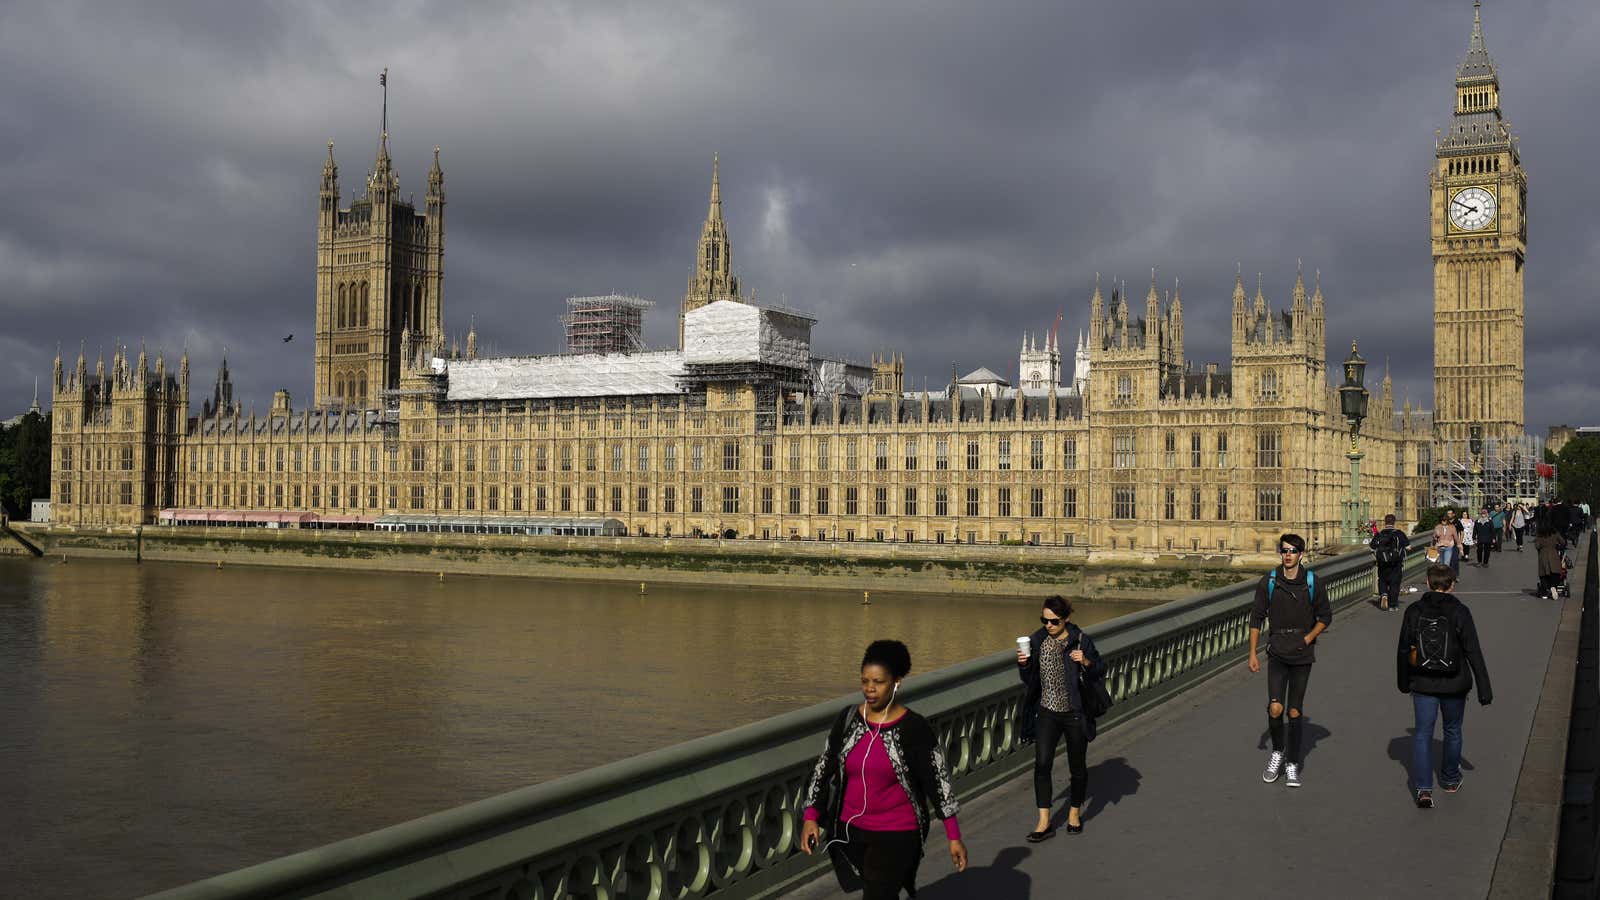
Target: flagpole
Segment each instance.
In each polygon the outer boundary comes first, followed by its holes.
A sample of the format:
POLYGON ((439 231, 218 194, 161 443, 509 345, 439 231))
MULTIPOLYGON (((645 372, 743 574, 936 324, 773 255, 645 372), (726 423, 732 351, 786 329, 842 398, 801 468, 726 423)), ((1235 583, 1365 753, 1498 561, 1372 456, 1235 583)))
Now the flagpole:
POLYGON ((382 105, 382 113, 381 134, 387 135, 387 67, 385 67, 380 75, 380 85, 382 89, 383 100, 382 105))

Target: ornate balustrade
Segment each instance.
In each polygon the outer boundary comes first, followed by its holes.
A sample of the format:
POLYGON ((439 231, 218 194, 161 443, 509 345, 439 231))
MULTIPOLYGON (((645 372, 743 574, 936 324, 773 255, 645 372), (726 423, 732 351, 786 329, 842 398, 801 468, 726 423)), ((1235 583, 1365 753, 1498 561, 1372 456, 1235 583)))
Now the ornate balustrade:
MULTIPOLYGON (((251 898, 464 898, 468 900, 664 900, 668 898, 756 898, 776 896, 817 875, 826 863, 797 852, 805 780, 833 717, 854 698, 845 697, 543 784, 533 786, 154 895, 157 900, 247 900, 251 898)), ((1108 685, 1117 703, 1100 728, 1112 727, 1242 659, 1255 580, 1239 584, 1097 624, 1093 633, 1108 668, 1108 685)), ((1022 695, 1010 648, 906 682, 905 700, 934 723, 960 795, 968 799, 1031 767, 1032 749, 1019 745, 1017 722, 1022 695)), ((1314 565, 1337 609, 1371 596, 1375 585, 1370 553, 1364 550, 1314 565)), ((1426 564, 1422 552, 1407 558, 1408 575, 1426 564)))

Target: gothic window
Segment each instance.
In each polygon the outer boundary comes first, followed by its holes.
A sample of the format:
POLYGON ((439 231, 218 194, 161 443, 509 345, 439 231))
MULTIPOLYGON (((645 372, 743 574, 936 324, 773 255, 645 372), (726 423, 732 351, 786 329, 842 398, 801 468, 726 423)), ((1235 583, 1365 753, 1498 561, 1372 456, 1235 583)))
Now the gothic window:
POLYGON ((1176 468, 1176 451, 1177 441, 1175 432, 1168 430, 1164 436, 1164 466, 1169 470, 1176 468))
POLYGON ((1078 459, 1076 438, 1071 437, 1063 438, 1063 469, 1070 470, 1076 470, 1078 459))
POLYGON ((1130 469, 1136 466, 1136 447, 1134 434, 1130 430, 1113 434, 1113 468, 1130 469))
POLYGON ((1078 503, 1077 488, 1073 487, 1062 488, 1062 518, 1078 518, 1078 503))
POLYGON ((1132 380, 1130 376, 1122 375, 1118 377, 1116 384, 1116 401, 1122 403, 1131 402, 1132 396, 1132 380))
POLYGON ((1136 488, 1131 486, 1118 486, 1113 489, 1113 504, 1112 517, 1116 519, 1134 519, 1136 514, 1136 488))
POLYGON ((1260 387, 1259 393, 1262 399, 1276 399, 1279 393, 1278 376, 1275 369, 1267 369, 1260 377, 1260 387))
POLYGON ((1011 470, 1011 442, 1009 438, 1001 438, 998 442, 998 470, 1011 470))
POLYGON ((1265 430, 1257 433, 1257 457, 1256 464, 1258 468, 1280 468, 1282 464, 1278 432, 1274 430, 1265 430))
POLYGON ((830 488, 824 486, 816 488, 815 514, 819 515, 829 515, 830 503, 830 488))
POLYGON ((916 487, 905 487, 904 492, 902 514, 908 516, 914 516, 918 514, 918 499, 916 487))
POLYGON ((966 447, 966 470, 977 470, 979 467, 979 444, 977 440, 973 439, 968 439, 966 447))
POLYGON ((359 389, 357 393, 357 398, 359 402, 363 404, 366 402, 368 394, 368 385, 366 376, 362 375, 359 380, 359 389))
POLYGON ((800 515, 802 503, 802 489, 799 487, 789 487, 788 494, 787 510, 790 515, 800 515))
POLYGON ((875 445, 874 469, 880 471, 888 469, 888 441, 883 438, 878 438, 875 445))
MULTIPOLYGON (((1202 438, 1200 432, 1196 431, 1191 433, 1190 464, 1190 468, 1200 468, 1202 464, 1202 438)), ((1198 518, 1197 514, 1192 518, 1198 518)))
POLYGON ((1260 488, 1257 492, 1257 519, 1263 521, 1280 521, 1282 517, 1282 492, 1280 488, 1260 488))
POLYGON ((336 328, 344 328, 346 320, 346 302, 343 289, 341 286, 336 305, 336 328))
POLYGON ((1042 470, 1044 467, 1044 437, 1037 435, 1030 438, 1029 467, 1032 470, 1042 470))
POLYGON ((949 492, 947 488, 940 487, 935 489, 934 515, 942 517, 948 515, 949 492))

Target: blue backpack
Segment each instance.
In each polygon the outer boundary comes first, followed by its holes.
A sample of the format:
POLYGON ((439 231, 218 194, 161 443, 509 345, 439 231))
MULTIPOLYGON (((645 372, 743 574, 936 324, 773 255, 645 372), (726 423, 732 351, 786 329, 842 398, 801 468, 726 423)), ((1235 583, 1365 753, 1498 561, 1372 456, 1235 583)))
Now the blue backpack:
MULTIPOLYGON (((1306 582, 1308 589, 1308 597, 1314 604, 1315 579, 1314 570, 1306 569, 1306 582)), ((1267 597, 1270 602, 1275 587, 1276 579, 1276 567, 1269 573, 1267 589, 1267 597)))

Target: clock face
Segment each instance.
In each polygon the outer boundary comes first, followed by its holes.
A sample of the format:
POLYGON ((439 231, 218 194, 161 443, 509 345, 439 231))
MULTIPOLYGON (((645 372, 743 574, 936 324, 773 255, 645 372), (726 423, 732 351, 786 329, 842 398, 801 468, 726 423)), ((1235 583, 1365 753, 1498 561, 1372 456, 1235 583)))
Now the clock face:
POLYGON ((1477 231, 1488 227, 1493 223, 1496 210, 1496 201, 1494 195, 1482 187, 1468 187, 1456 193, 1449 202, 1449 214, 1451 222, 1459 229, 1467 231, 1477 231))

